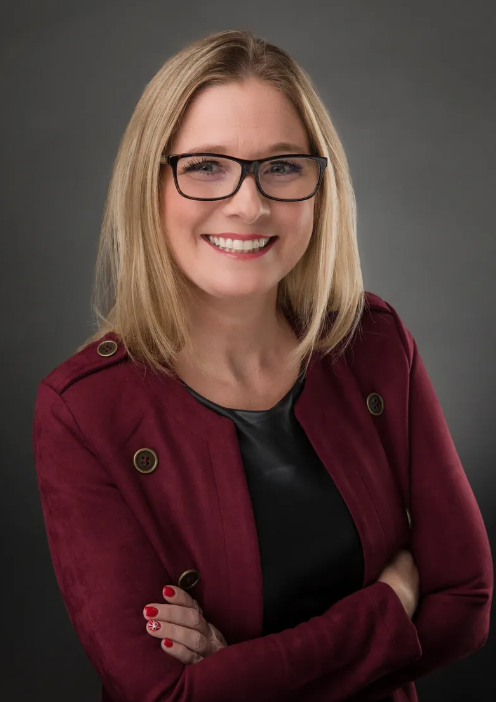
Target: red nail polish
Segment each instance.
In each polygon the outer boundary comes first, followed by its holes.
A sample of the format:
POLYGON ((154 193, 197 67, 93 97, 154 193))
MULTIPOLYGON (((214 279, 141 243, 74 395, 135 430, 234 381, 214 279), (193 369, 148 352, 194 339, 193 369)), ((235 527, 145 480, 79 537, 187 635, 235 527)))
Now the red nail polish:
POLYGON ((165 646, 169 648, 173 646, 173 642, 167 638, 164 638, 163 641, 165 646))
POLYGON ((144 608, 144 612, 147 617, 149 616, 152 617, 156 616, 158 613, 158 609, 155 607, 151 606, 147 606, 144 608))
POLYGON ((165 586, 163 590, 164 596, 169 597, 173 597, 175 594, 175 592, 171 587, 165 586))
POLYGON ((147 626, 147 628, 151 631, 156 631, 160 629, 161 627, 160 623, 158 621, 154 620, 149 620, 147 626))

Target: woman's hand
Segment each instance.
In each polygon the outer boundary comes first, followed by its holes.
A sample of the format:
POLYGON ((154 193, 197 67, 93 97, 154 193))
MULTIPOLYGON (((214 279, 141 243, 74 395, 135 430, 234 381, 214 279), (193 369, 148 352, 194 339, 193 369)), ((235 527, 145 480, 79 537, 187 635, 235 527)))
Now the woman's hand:
POLYGON ((174 656, 184 664, 193 664, 198 662, 228 645, 222 634, 211 624, 204 619, 202 610, 196 601, 187 592, 176 586, 165 586, 162 593, 164 598, 174 603, 168 604, 151 603, 144 608, 143 614, 147 622, 146 629, 151 636, 161 639, 162 650, 174 656))
POLYGON ((391 560, 382 571, 377 580, 384 582, 390 585, 396 593, 410 619, 412 619, 417 607, 419 599, 419 574, 411 552, 406 549, 399 549, 391 560))

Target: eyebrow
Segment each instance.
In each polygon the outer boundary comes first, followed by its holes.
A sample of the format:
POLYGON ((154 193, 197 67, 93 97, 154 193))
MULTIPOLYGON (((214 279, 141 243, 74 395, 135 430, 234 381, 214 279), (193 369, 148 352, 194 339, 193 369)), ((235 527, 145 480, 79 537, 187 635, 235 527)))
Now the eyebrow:
MULTIPOLYGON (((302 153, 306 153, 306 149, 300 145, 287 142, 278 142, 267 148, 267 153, 270 154, 277 152, 288 153, 286 152, 302 153)), ((223 145, 215 144, 203 144, 184 151, 179 152, 188 154, 200 152, 209 152, 227 154, 229 148, 223 145)))

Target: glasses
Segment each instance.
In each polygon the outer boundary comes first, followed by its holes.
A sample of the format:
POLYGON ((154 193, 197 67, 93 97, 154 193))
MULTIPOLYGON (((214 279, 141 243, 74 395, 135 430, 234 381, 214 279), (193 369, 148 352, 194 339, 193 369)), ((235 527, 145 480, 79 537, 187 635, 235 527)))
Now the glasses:
POLYGON ((253 174, 259 191, 266 197, 273 200, 294 202, 308 199, 314 196, 321 184, 324 171, 327 166, 327 157, 302 154, 290 154, 256 160, 247 160, 213 153, 161 155, 160 163, 172 166, 175 185, 178 191, 183 197, 194 200, 211 201, 229 198, 239 190, 247 174, 253 174))

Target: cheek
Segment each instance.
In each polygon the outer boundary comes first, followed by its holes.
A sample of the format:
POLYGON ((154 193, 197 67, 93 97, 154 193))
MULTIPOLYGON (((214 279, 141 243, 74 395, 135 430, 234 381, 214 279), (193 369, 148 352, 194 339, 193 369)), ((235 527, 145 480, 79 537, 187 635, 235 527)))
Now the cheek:
POLYGON ((193 244, 198 243, 193 237, 193 232, 197 231, 205 217, 205 211, 199 207, 192 201, 188 200, 177 193, 173 182, 166 184, 164 191, 164 195, 161 214, 163 225, 164 235, 171 249, 178 255, 183 251, 190 249, 193 244))
POLYGON ((188 206, 190 201, 180 196, 176 189, 171 176, 166 179, 163 191, 162 210, 162 216, 167 232, 174 232, 179 224, 181 227, 181 222, 187 222, 194 208, 188 206))
POLYGON ((305 238, 309 238, 311 234, 313 228, 314 216, 314 204, 313 199, 301 203, 302 206, 300 210, 297 214, 297 225, 300 229, 305 238))
POLYGON ((302 256, 308 247, 312 234, 314 218, 313 213, 314 209, 312 200, 301 202, 300 207, 285 212, 283 219, 280 224, 280 230, 287 233, 287 237, 284 237, 288 244, 288 250, 298 259, 302 256))

